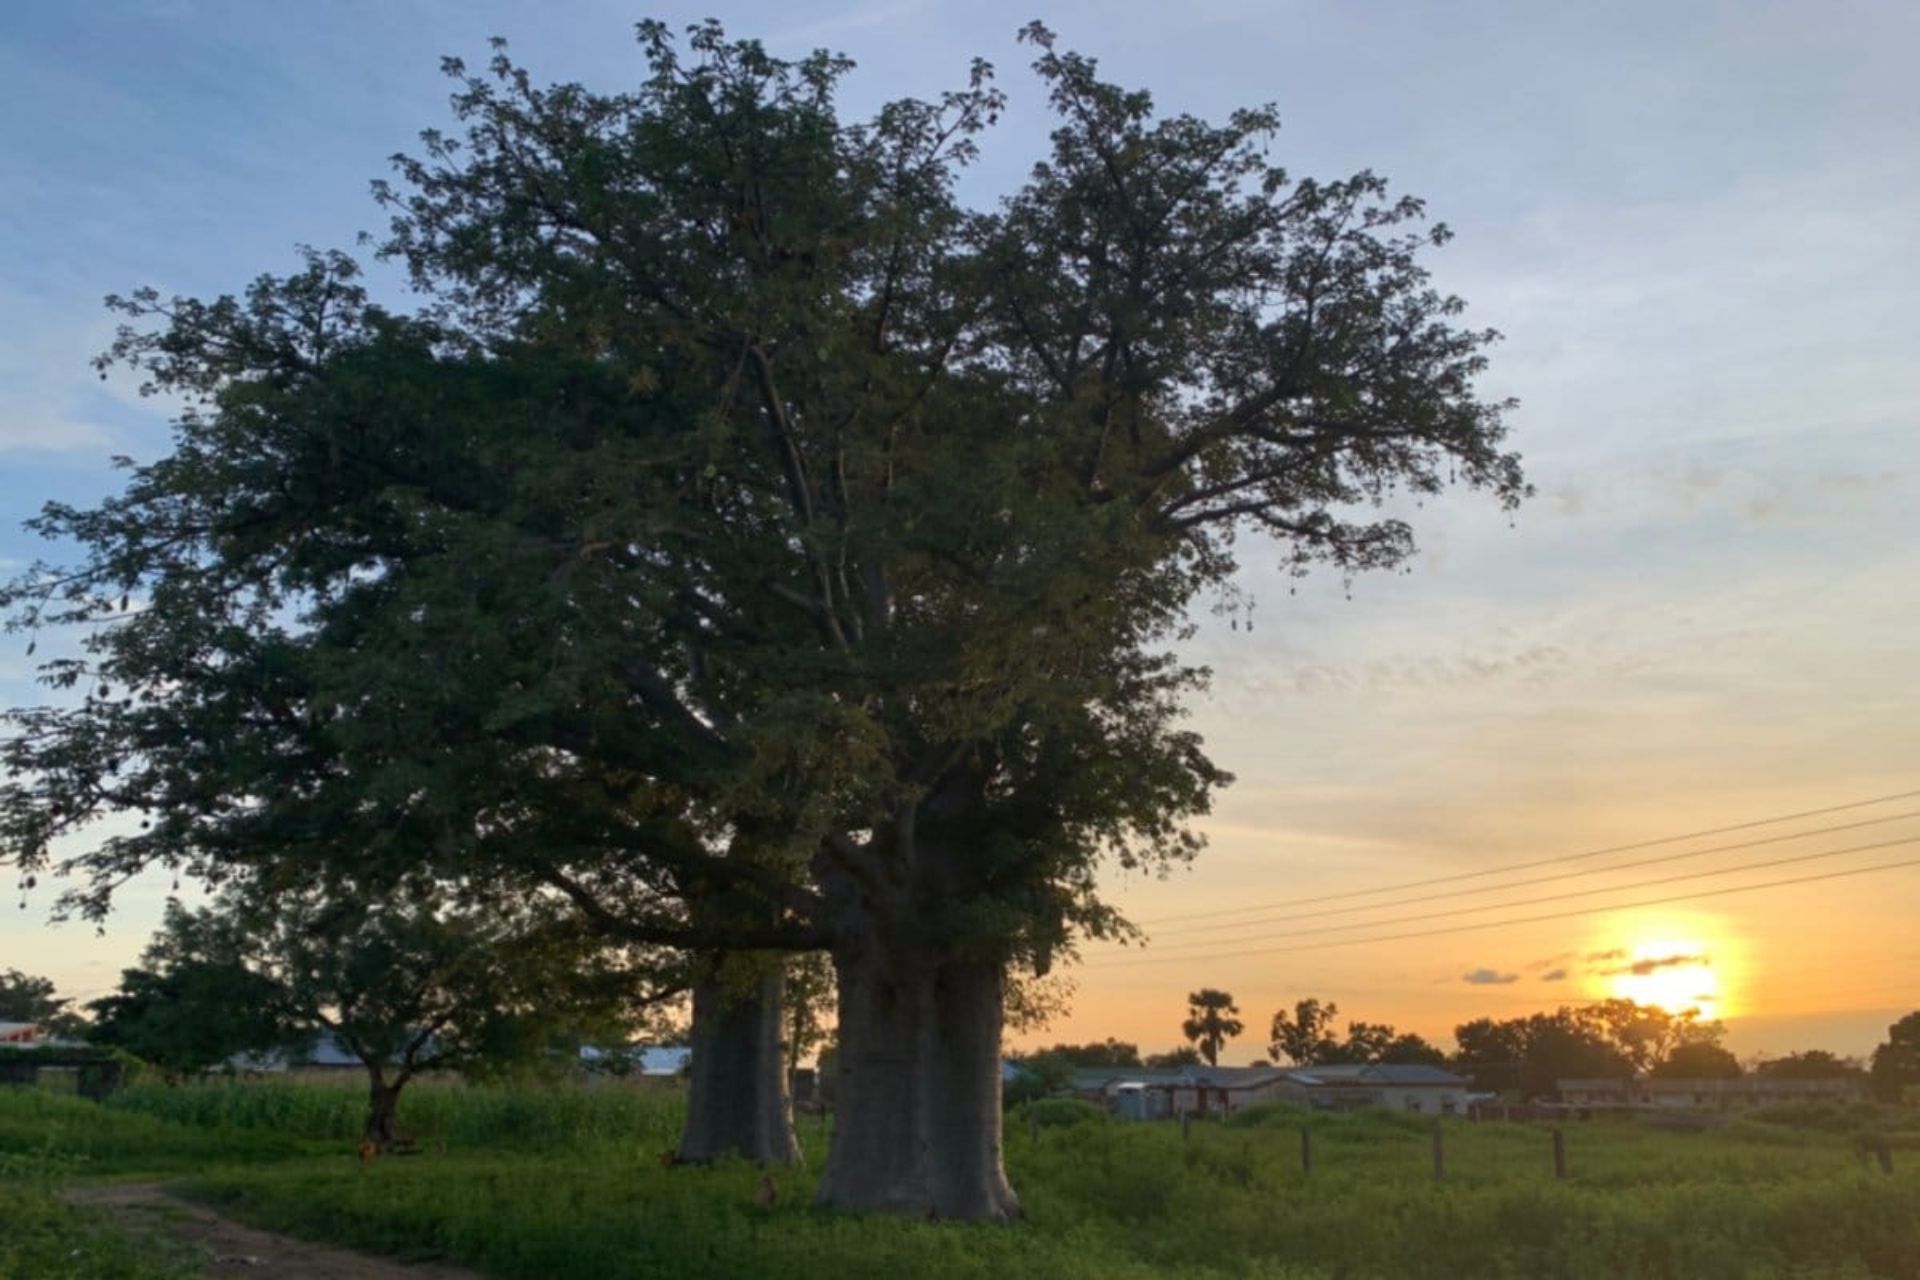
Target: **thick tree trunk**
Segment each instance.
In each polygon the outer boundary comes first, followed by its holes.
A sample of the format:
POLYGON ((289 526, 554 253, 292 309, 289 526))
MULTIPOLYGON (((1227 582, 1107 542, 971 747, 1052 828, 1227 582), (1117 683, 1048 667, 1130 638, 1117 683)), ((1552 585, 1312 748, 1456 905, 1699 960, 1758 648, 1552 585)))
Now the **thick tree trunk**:
POLYGON ((835 951, 838 997, 838 1038, 833 1086, 833 1121, 827 1159, 815 1202, 834 1209, 887 1212, 921 1216, 932 1213, 927 1164, 928 1151, 920 1131, 920 1020, 924 1003, 913 979, 890 964, 870 937, 853 938, 835 951))
POLYGON ((388 1085, 377 1073, 370 1083, 368 1112, 364 1132, 365 1139, 383 1151, 391 1148, 397 1140, 397 1104, 402 1085, 388 1085))
POLYGON ((777 967, 750 991, 730 991, 709 980, 694 987, 691 1077, 687 1112, 677 1157, 681 1162, 705 1163, 731 1154, 762 1164, 798 1164, 801 1155, 794 1129, 782 1039, 783 977, 777 967))
POLYGON ((833 1135, 816 1202, 828 1208, 969 1221, 1012 1221, 1021 1212, 1002 1165, 1000 1073, 1003 979, 999 966, 928 954, 922 946, 886 945, 874 934, 856 932, 834 953, 839 979, 839 1037, 833 1135))
POLYGON ((1010 1222, 1020 1215, 1020 1205, 1005 1175, 1003 1159, 1002 1036, 1004 1017, 1004 969, 1000 964, 949 959, 936 969, 923 1068, 929 1084, 921 1103, 931 1152, 932 1195, 935 1217, 1010 1222))

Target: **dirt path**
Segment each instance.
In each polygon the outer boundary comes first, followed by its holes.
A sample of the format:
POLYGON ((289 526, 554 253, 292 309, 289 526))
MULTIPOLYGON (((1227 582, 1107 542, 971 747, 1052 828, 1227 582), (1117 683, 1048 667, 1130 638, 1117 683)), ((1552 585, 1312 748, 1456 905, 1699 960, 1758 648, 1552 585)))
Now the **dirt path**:
POLYGON ((183 1244, 203 1261, 206 1276, 214 1280, 238 1277, 278 1280, 480 1280, 474 1272, 439 1264, 406 1265, 392 1260, 303 1241, 238 1224, 151 1184, 119 1184, 74 1189, 65 1196, 70 1203, 100 1212, 137 1239, 160 1235, 183 1244))

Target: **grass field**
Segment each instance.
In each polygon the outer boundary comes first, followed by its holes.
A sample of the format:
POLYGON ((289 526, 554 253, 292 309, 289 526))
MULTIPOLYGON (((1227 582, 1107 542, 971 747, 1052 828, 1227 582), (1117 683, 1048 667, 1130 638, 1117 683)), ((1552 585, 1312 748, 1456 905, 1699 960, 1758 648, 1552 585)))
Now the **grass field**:
POLYGON ((351 1155, 361 1095, 349 1087, 253 1085, 131 1089, 104 1107, 42 1091, 0 1089, 0 1220, 27 1228, 0 1236, 0 1276, 165 1280, 184 1274, 172 1260, 135 1253, 52 1195, 62 1179, 161 1178, 251 1224, 409 1257, 460 1261, 491 1277, 832 1277, 1099 1277, 1510 1277, 1623 1278, 1920 1277, 1920 1120, 1816 1110, 1685 1134, 1622 1121, 1568 1127, 1569 1178, 1553 1180, 1549 1131, 1526 1125, 1448 1123, 1444 1182, 1433 1178, 1431 1122, 1393 1114, 1335 1116, 1276 1111, 1196 1127, 1185 1143, 1176 1127, 1093 1122, 1009 1127, 1008 1161, 1028 1218, 1012 1230, 828 1216, 807 1207, 825 1137, 818 1121, 804 1127, 809 1167, 779 1176, 780 1203, 756 1209, 753 1168, 666 1169, 658 1158, 675 1135, 677 1097, 622 1088, 523 1090, 424 1087, 403 1102, 403 1127, 447 1150, 359 1167, 351 1155), (1853 1138, 1866 1125, 1891 1135, 1897 1153, 1892 1177, 1859 1160, 1853 1138), (1313 1128, 1314 1170, 1301 1171, 1299 1126, 1313 1128))

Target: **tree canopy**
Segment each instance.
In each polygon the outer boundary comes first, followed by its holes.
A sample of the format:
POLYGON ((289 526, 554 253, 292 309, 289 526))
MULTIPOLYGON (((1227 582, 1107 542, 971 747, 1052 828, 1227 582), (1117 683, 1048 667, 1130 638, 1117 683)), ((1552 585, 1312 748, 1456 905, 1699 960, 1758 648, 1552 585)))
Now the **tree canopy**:
POLYGON ((0 1021, 32 1023, 57 1036, 73 1036, 84 1029, 85 1021, 71 1009, 73 1000, 57 996, 56 984, 49 979, 12 969, 0 973, 0 1021))
POLYGON ((1902 1101, 1908 1091, 1920 1085, 1920 1010, 1905 1016, 1888 1027, 1888 1039, 1876 1048, 1870 1060, 1870 1077, 1875 1093, 1887 1101, 1902 1101))
POLYGON ((1189 1015, 1182 1023, 1182 1033, 1208 1065, 1218 1065, 1219 1055, 1226 1042, 1241 1035, 1245 1024, 1238 1018, 1239 1011, 1230 994, 1216 989, 1204 988, 1188 996, 1189 1015))
POLYGON ((284 894, 269 903, 228 895, 197 911, 172 905, 139 970, 128 972, 120 993, 97 1003, 105 1039, 175 1071, 205 1070, 241 1053, 300 1061, 322 1036, 360 1062, 371 1081, 368 1138, 385 1145, 394 1141, 395 1105, 404 1086, 427 1070, 487 1075, 574 1063, 581 1042, 619 1043, 638 1010, 678 991, 655 989, 550 906, 500 900, 464 905, 439 889, 417 886, 391 896, 284 894))
POLYGON ((458 133, 429 132, 377 193, 393 217, 380 251, 405 265, 423 303, 409 315, 376 304, 343 254, 209 303, 135 292, 110 356, 185 403, 170 456, 132 469, 123 493, 90 510, 51 504, 36 527, 81 549, 80 564, 38 566, 0 596, 17 627, 83 626, 85 656, 48 661, 43 674, 70 701, 11 714, 0 803, 0 856, 31 871, 107 809, 140 811, 144 827, 84 845, 74 906, 98 913, 127 874, 157 862, 219 876, 460 876, 552 888, 610 935, 695 949, 831 948, 839 981, 841 1115, 819 1194, 830 1205, 998 1219, 1018 1212, 999 1159, 998 1061, 1009 970, 1043 973, 1080 938, 1124 930, 1096 890, 1101 863, 1162 867, 1199 849, 1190 822, 1227 778, 1178 720, 1206 673, 1171 656, 1195 599, 1230 587, 1246 539, 1296 571, 1393 569, 1414 550, 1402 506, 1459 481, 1512 505, 1526 489, 1497 404, 1474 390, 1493 333, 1466 327, 1423 263, 1448 232, 1374 174, 1297 179, 1267 158, 1277 113, 1166 117, 1035 25, 1023 32, 1058 126, 1027 181, 991 210, 962 206, 954 184, 1005 101, 984 62, 960 89, 843 121, 834 94, 851 64, 823 53, 789 62, 703 23, 685 38, 641 23, 645 75, 622 93, 537 84, 500 49, 480 72, 450 59, 458 133))

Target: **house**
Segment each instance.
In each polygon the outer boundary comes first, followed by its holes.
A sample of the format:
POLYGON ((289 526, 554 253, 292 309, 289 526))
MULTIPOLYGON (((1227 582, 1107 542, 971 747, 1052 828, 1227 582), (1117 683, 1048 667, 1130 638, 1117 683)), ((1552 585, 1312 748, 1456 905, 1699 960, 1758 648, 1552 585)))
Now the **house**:
POLYGON ((1860 1076, 1817 1079, 1780 1079, 1762 1075, 1751 1075, 1729 1079, 1647 1079, 1639 1085, 1648 1105, 1659 1108, 1734 1109, 1808 1102, 1850 1102, 1866 1097, 1866 1080, 1860 1076))
POLYGON ((29 1046, 38 1045, 43 1040, 42 1032, 37 1024, 28 1022, 0 1021, 0 1045, 29 1046))
POLYGON ((1383 1107, 1434 1115, 1465 1114, 1469 1082, 1454 1073, 1430 1066, 1394 1064, 1343 1064, 1311 1067, 1188 1067, 1172 1070, 1101 1068, 1074 1071, 1071 1087, 1078 1096, 1103 1103, 1118 1116, 1130 1119, 1153 1119, 1184 1114, 1231 1114, 1255 1105, 1281 1103, 1323 1110, 1347 1111, 1367 1107, 1383 1107))
POLYGON ((1365 1107, 1377 1107, 1437 1116, 1466 1114, 1470 1086, 1468 1080, 1448 1070, 1425 1064, 1370 1063, 1315 1066, 1294 1069, 1288 1073, 1309 1107, 1328 1110, 1352 1110, 1365 1107))
POLYGON ((1631 1077, 1612 1078, 1570 1078, 1557 1081, 1557 1091, 1562 1102, 1569 1106, 1584 1108, 1621 1108, 1637 1105, 1636 1081, 1631 1077))
POLYGON ((1849 1102, 1865 1097, 1865 1080, 1857 1076, 1816 1079, 1785 1079, 1758 1074, 1727 1079, 1681 1079, 1642 1077, 1599 1079, 1567 1079, 1557 1082, 1562 1103, 1569 1106, 1591 1108, 1682 1110, 1730 1110, 1803 1102, 1849 1102))
POLYGON ((611 1049, 582 1045, 579 1050, 580 1062, 589 1069, 605 1069, 624 1060, 626 1070, 636 1075, 651 1077, 672 1077, 685 1073, 690 1066, 692 1049, 682 1046, 638 1046, 611 1049))

